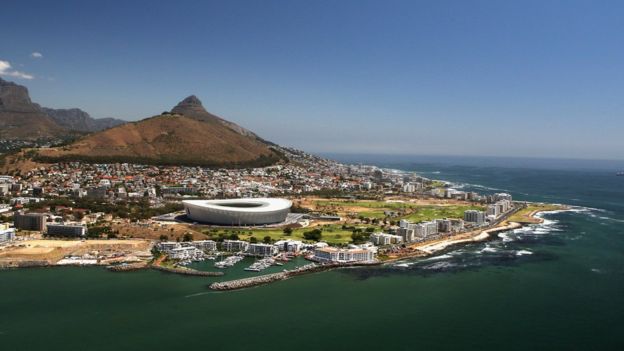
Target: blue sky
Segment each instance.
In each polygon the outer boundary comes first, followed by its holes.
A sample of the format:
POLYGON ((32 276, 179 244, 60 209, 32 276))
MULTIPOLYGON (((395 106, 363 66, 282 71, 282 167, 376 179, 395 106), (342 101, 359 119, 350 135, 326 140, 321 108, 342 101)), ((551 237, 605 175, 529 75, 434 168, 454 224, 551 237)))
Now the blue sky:
POLYGON ((186 95, 197 94, 209 111, 236 122, 277 143, 315 152, 474 155, 624 159, 624 2, 610 1, 195 1, 142 2, 136 1, 20 1, 0 4, 0 62, 0 74, 29 87, 33 100, 49 107, 80 107, 95 117, 116 117, 133 121, 169 110, 186 95))

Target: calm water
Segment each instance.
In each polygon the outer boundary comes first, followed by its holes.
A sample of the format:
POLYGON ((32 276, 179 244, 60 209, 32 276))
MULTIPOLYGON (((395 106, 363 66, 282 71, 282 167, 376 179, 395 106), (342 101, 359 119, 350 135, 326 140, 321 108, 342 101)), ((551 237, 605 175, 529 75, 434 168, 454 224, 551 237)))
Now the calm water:
MULTIPOLYGON (((624 350, 624 177, 615 177, 611 170, 528 169, 428 163, 383 164, 391 167, 422 171, 425 176, 453 181, 457 186, 482 192, 507 191, 520 199, 565 203, 578 206, 574 212, 546 214, 544 224, 503 234, 499 240, 465 247, 436 257, 372 269, 351 269, 310 275, 247 290, 223 293, 209 292, 206 287, 212 279, 149 272, 111 273, 99 268, 70 268, 0 271, 0 350, 168 350, 186 347, 217 350, 279 350, 290 347, 300 350, 334 349, 399 350, 624 350)), ((244 275, 241 264, 229 277, 244 275)))

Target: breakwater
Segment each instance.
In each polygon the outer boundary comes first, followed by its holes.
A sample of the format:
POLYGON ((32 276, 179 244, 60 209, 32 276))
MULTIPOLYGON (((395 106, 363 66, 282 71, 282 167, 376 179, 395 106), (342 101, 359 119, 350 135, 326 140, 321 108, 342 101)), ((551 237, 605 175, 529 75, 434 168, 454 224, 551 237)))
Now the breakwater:
POLYGON ((209 285, 209 288, 213 290, 223 291, 236 290, 270 283, 288 279, 295 276, 340 268, 377 265, 382 264, 379 262, 362 262, 358 263, 336 264, 317 264, 313 263, 291 270, 286 270, 282 272, 262 275, 253 277, 213 283, 209 285))
POLYGON ((200 271, 188 268, 165 267, 158 265, 151 265, 150 268, 164 272, 178 274, 194 276, 221 276, 225 273, 221 272, 200 271))
POLYGON ((136 263, 129 264, 125 264, 106 266, 107 270, 114 272, 121 272, 134 271, 148 268, 148 266, 146 262, 138 262, 136 263))

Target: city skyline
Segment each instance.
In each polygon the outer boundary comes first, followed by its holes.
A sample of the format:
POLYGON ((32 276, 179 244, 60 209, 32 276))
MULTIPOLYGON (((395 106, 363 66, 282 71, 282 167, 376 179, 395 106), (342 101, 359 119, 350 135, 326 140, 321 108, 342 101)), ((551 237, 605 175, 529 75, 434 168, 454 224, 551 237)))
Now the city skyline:
POLYGON ((292 4, 288 2, 188 2, 183 5, 154 5, 146 2, 94 4, 72 3, 57 4, 29 1, 4 5, 0 18, 10 30, 0 33, 4 45, 0 53, 0 77, 27 86, 35 103, 54 108, 79 107, 95 117, 113 117, 134 121, 171 109, 179 99, 195 93, 202 100, 207 110, 239 124, 278 144, 324 153, 417 154, 624 159, 622 137, 622 73, 624 53, 620 40, 622 5, 615 2, 536 2, 508 3, 484 2, 321 2, 292 4))

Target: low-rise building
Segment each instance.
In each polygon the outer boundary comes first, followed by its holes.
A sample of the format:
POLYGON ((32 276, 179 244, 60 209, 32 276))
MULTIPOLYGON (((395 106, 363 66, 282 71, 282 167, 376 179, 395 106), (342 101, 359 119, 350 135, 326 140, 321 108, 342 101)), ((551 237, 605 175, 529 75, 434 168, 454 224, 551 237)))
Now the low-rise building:
POLYGON ((249 244, 247 251, 248 254, 254 256, 260 256, 265 257, 272 256, 278 252, 278 251, 277 247, 271 244, 257 243, 255 244, 249 244))
POLYGON ((222 244, 222 248, 224 251, 231 252, 242 252, 247 250, 249 246, 249 243, 245 241, 237 240, 224 240, 222 244))
POLYGON ((175 248, 168 251, 168 255, 170 259, 181 260, 198 260, 204 257, 204 252, 192 246, 183 246, 175 248))
POLYGON ((211 240, 202 240, 200 241, 192 241, 184 243, 197 248, 198 249, 204 251, 215 251, 217 250, 217 246, 215 241, 211 240))
POLYGON ((303 249, 304 245, 302 241, 292 240, 281 240, 277 241, 274 245, 279 249, 277 250, 285 252, 297 253, 303 249))
POLYGON ((372 250, 364 248, 347 248, 325 247, 315 249, 313 259, 319 262, 328 263, 343 263, 366 262, 375 262, 375 252, 372 250))
POLYGON ((65 237, 81 237, 85 236, 87 232, 87 228, 83 225, 79 224, 51 224, 46 225, 46 235, 50 236, 65 237))
POLYGON ((6 243, 14 240, 15 238, 15 230, 14 228, 10 228, 8 224, 4 223, 0 225, 0 243, 6 243))

